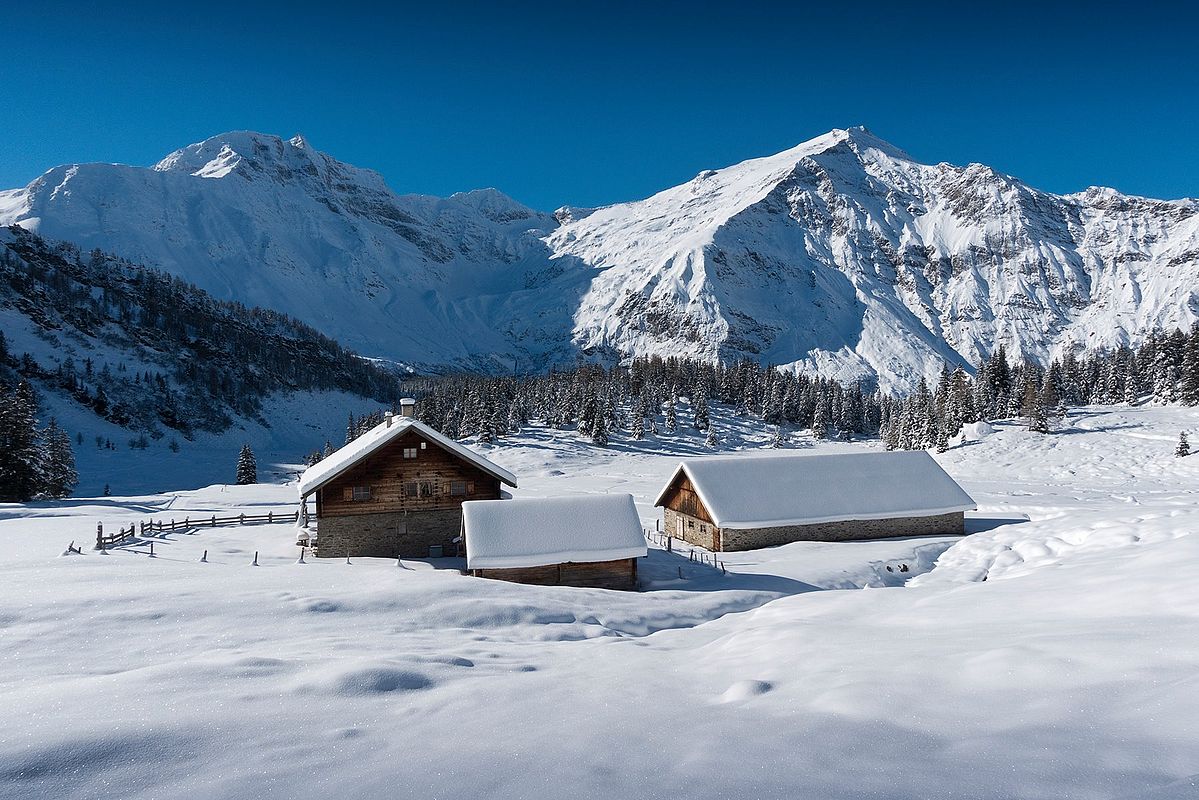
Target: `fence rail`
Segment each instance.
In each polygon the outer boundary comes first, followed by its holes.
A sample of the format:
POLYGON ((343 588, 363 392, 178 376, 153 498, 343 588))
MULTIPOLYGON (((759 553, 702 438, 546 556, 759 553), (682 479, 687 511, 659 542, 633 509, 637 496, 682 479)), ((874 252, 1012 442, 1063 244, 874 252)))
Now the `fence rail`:
POLYGON ((300 522, 300 511, 290 513, 242 514, 234 516, 220 517, 213 515, 206 517, 186 517, 180 521, 174 518, 167 520, 149 520, 131 523, 127 529, 121 528, 114 534, 104 534, 102 522, 97 525, 96 550, 103 550, 139 536, 152 536, 166 532, 191 530, 199 528, 232 525, 269 524, 288 522, 300 522))
MULTIPOLYGON (((706 565, 719 570, 722 574, 727 572, 724 562, 720 560, 712 553, 688 545, 685 549, 689 561, 706 565)), ((643 532, 647 541, 669 552, 674 552, 673 537, 665 533, 654 530, 643 528, 643 532)))

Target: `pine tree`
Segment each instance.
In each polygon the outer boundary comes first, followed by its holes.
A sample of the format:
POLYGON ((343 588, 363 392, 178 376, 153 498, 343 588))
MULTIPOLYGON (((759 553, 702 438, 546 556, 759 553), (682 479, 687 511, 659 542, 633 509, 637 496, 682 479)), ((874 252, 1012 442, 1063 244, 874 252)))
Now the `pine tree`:
POLYGON ((27 502, 40 490, 43 455, 41 439, 36 425, 37 399, 32 386, 23 380, 11 393, 0 386, 0 502, 27 502))
POLYGON ((776 425, 770 443, 770 447, 775 449, 780 448, 784 445, 786 439, 782 429, 781 425, 776 425))
POLYGON ((632 439, 637 441, 644 440, 645 436, 645 419, 639 411, 634 414, 630 435, 632 439))
POLYGON ((238 457, 236 469, 236 482, 238 485, 257 484, 256 459, 248 444, 243 444, 238 457))
POLYGON ((1185 431, 1180 433, 1179 443, 1175 452, 1176 457, 1182 458, 1190 455, 1191 451, 1187 435, 1185 431))
POLYGON ((710 419, 708 406, 706 396, 702 393, 696 391, 693 403, 693 427, 699 431, 705 431, 709 429, 710 425, 710 419))
POLYGON ((705 439, 705 446, 711 449, 715 449, 718 445, 719 439, 716 434, 715 427, 709 424, 707 431, 707 435, 705 439))
POLYGON ((57 425, 56 421, 52 418, 42 433, 42 441, 44 442, 43 461, 40 472, 41 484, 36 494, 52 498, 68 497, 79 482, 70 438, 68 434, 57 425))
POLYGON ((1034 377, 1030 371, 1026 371, 1022 389, 1020 414, 1026 419, 1029 430, 1042 433, 1049 433, 1049 427, 1047 410, 1043 399, 1038 391, 1034 377))
POLYGON ((596 446, 605 447, 609 442, 606 413, 596 413, 592 422, 590 432, 591 442, 596 446))
POLYGON ((1182 362, 1182 374, 1179 398, 1183 403, 1189 406, 1199 405, 1199 323, 1195 323, 1192 328, 1188 338, 1182 362))
POLYGON ((671 398, 667 402, 665 410, 665 431, 669 434, 675 434, 678 430, 676 403, 676 397, 672 394, 671 398))

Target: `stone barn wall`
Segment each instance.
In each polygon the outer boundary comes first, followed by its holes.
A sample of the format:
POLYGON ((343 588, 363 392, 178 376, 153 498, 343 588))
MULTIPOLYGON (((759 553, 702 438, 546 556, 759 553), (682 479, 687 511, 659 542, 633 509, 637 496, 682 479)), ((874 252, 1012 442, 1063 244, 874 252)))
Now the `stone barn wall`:
POLYGON ((455 538, 461 534, 462 510, 458 508, 409 512, 391 512, 322 517, 317 521, 317 535, 314 553, 317 557, 344 558, 348 556, 394 558, 428 558, 430 545, 442 545, 445 556, 453 556, 456 552, 455 538))
POLYGON ((959 535, 964 533, 964 512, 953 512, 947 514, 920 517, 843 521, 806 525, 748 529, 723 528, 721 538, 724 551, 750 550, 800 541, 850 541, 914 536, 959 535))
POLYGON ((702 519, 665 507, 664 512, 664 532, 669 535, 695 545, 703 547, 711 551, 720 550, 719 537, 719 529, 714 525, 702 519))

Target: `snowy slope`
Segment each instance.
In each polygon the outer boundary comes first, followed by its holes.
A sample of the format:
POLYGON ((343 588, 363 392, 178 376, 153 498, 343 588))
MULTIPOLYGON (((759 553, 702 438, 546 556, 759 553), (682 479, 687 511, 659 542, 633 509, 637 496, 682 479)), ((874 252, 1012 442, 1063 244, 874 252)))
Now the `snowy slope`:
POLYGON ((151 169, 95 164, 56 167, 23 189, 0 193, 0 221, 162 266, 219 295, 292 313, 359 352, 415 364, 508 370, 632 353, 758 359, 847 379, 878 374, 884 386, 904 390, 942 363, 975 363, 1002 341, 1012 354, 1041 358, 1063 351, 1136 342, 1153 327, 1189 326, 1199 315, 1199 202, 1138 199, 1101 188, 1070 196, 1049 195, 982 165, 922 164, 861 128, 830 132, 782 153, 715 170, 641 201, 594 209, 562 209, 554 216, 533 211, 491 189, 440 198, 395 194, 376 173, 343 164, 306 143, 242 131, 221 135, 171 154, 151 169))
MULTIPOLYGON (((440 562, 358 559, 297 562, 290 525, 205 529, 164 537, 106 555, 60 556, 69 540, 87 541, 96 524, 294 508, 295 485, 223 486, 157 495, 0 506, 0 719, 0 795, 6 798, 329 797, 529 798, 798 798, 918 800, 1112 800, 1119 798, 1191 799, 1199 786, 1199 587, 1193 577, 1199 561, 1199 457, 1173 458, 1177 430, 1199 426, 1194 408, 1086 408, 1057 435, 1043 436, 1005 424, 936 458, 977 499, 984 515, 1027 513, 1033 521, 990 528, 960 539, 809 543, 727 555, 728 575, 652 546, 639 571, 649 583, 642 593, 518 585, 465 577, 440 562), (886 565, 933 569, 904 587, 886 565)), ((539 430, 486 454, 521 477, 517 497, 631 491, 644 521, 653 523, 652 497, 677 462, 676 453, 589 448, 567 432, 539 430)), ((847 452, 862 446, 820 441, 816 452, 847 452)))

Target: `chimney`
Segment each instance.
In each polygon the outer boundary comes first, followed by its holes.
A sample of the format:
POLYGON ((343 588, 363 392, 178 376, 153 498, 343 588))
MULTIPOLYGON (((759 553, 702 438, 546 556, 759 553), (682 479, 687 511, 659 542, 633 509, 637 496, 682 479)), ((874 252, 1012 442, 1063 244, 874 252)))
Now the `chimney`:
POLYGON ((412 398, 402 398, 400 401, 400 416, 410 418, 414 416, 414 409, 416 400, 412 398))
POLYGON ((384 413, 384 422, 386 427, 390 427, 394 416, 392 412, 389 410, 384 413))

